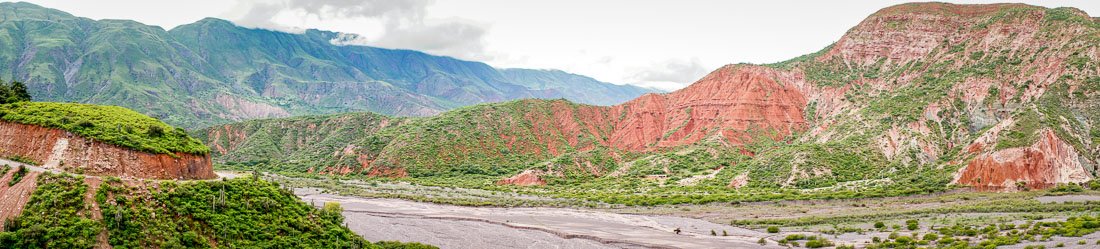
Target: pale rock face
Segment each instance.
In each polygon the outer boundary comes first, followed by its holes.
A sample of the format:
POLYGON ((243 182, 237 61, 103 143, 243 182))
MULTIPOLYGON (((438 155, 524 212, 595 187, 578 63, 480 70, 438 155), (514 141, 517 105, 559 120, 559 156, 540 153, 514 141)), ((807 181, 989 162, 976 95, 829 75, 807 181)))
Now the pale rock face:
POLYGON ((508 178, 499 181, 495 184, 504 185, 517 185, 521 186, 542 185, 546 185, 547 183, 539 178, 539 176, 545 174, 544 172, 535 170, 526 170, 526 171, 508 178))

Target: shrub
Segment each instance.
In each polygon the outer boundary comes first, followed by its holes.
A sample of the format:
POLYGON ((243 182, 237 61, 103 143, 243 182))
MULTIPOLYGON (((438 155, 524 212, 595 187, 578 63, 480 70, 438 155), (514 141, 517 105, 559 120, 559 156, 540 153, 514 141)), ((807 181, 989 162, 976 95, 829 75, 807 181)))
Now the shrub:
POLYGON ((883 222, 879 221, 874 224, 874 227, 877 229, 881 229, 885 227, 885 224, 883 222))
POLYGON ((8 182, 9 186, 13 186, 16 184, 18 184, 27 173, 27 169, 22 165, 21 164, 13 174, 12 179, 8 182))
POLYGON ((148 129, 147 133, 152 137, 161 137, 165 135, 165 131, 164 128, 158 125, 151 125, 146 129, 148 129))
POLYGON ((916 230, 919 228, 919 224, 917 220, 907 220, 906 223, 907 224, 906 226, 908 230, 916 230))
POLYGON ((762 245, 765 245, 766 243, 766 239, 764 238, 760 238, 757 242, 762 245))
POLYGON ((770 226, 768 227, 767 228, 767 232, 770 233, 776 233, 780 232, 780 231, 779 227, 775 226, 770 226))

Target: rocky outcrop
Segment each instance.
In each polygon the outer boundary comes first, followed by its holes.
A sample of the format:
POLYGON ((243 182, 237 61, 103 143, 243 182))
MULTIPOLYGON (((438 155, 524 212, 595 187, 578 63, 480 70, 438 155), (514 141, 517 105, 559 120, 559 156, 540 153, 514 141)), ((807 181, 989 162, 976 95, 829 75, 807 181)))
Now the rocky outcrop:
POLYGON ((148 153, 85 138, 70 132, 54 128, 6 122, 0 122, 0 156, 6 157, 19 156, 33 160, 44 168, 93 175, 109 175, 127 178, 188 180, 197 179, 211 179, 216 177, 212 169, 212 164, 209 155, 196 155, 181 153, 173 155, 148 153))
POLYGON ((955 174, 953 183, 964 185, 978 186, 1015 187, 1017 182, 1023 182, 1031 188, 1040 188, 1049 187, 1055 184, 1076 183, 1086 182, 1092 178, 1081 162, 1081 158, 1073 147, 1062 140, 1053 131, 1043 130, 1039 141, 1028 147, 1009 148, 989 153, 980 154, 955 174))
POLYGON ((538 177, 543 174, 543 172, 534 170, 526 170, 526 171, 508 178, 496 182, 496 184, 501 185, 517 185, 521 186, 542 185, 548 185, 545 181, 538 177))

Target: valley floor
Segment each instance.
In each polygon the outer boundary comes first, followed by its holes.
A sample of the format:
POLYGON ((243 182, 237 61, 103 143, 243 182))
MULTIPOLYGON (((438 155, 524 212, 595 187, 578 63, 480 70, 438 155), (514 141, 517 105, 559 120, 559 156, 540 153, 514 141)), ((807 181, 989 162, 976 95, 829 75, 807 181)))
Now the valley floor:
MULTIPOLYGON (((648 207, 627 207, 478 190, 415 185, 397 182, 365 182, 353 180, 282 178, 305 201, 320 206, 327 202, 340 202, 344 208, 347 226, 369 240, 395 240, 426 243, 445 248, 787 248, 792 242, 805 244, 807 240, 783 240, 792 235, 819 236, 839 245, 850 245, 860 248, 870 245, 875 236, 884 240, 892 236, 911 236, 917 238, 936 233, 935 229, 961 224, 982 228, 990 225, 1027 224, 1065 220, 1069 217, 1100 215, 1100 192, 1085 190, 1080 192, 1064 193, 1047 190, 1017 193, 963 192, 901 198, 829 201, 787 201, 760 203, 685 205, 668 205, 648 207), (467 206, 434 203, 451 203, 443 198, 514 199, 526 204, 513 207, 467 206), (920 223, 916 229, 906 229, 906 220, 915 220, 920 223), (779 233, 769 233, 764 229, 771 226, 781 228, 779 233), (884 222, 884 228, 874 228, 875 222, 884 222), (672 231, 679 227, 683 232, 678 235, 672 231)), ((1044 245, 1050 249, 1061 243, 1068 248, 1099 248, 1100 233, 1089 233, 1078 237, 1053 236, 1041 241, 1022 240, 1017 244, 998 248, 1024 248, 1029 245, 1044 245)), ((959 239, 976 243, 985 239, 979 236, 954 236, 959 239)))
POLYGON ((369 240, 395 240, 426 243, 445 248, 727 248, 731 247, 740 248, 758 247, 757 240, 768 235, 762 232, 708 222, 704 220, 671 216, 661 216, 620 214, 600 211, 562 208, 518 208, 470 207, 418 202, 394 199, 351 197, 320 193, 319 189, 303 188, 295 191, 303 200, 319 206, 326 202, 340 202, 345 210, 344 214, 349 227, 369 240), (727 231, 730 236, 711 236, 709 230, 727 231), (679 227, 683 232, 678 235, 672 231, 679 227))

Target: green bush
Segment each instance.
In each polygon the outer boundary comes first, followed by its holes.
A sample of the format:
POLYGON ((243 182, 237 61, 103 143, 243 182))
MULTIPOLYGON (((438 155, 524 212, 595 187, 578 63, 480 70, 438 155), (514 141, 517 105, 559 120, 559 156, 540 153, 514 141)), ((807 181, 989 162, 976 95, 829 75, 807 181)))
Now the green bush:
POLYGON ((779 227, 775 226, 771 226, 767 227, 767 232, 770 233, 778 233, 780 231, 779 227))
POLYGON ((906 226, 908 230, 916 230, 919 228, 919 224, 917 220, 908 220, 906 221, 907 225, 906 226))
POLYGON ((20 165, 13 174, 12 178, 8 183, 9 186, 13 186, 16 184, 18 184, 27 173, 27 169, 22 165, 20 165))

